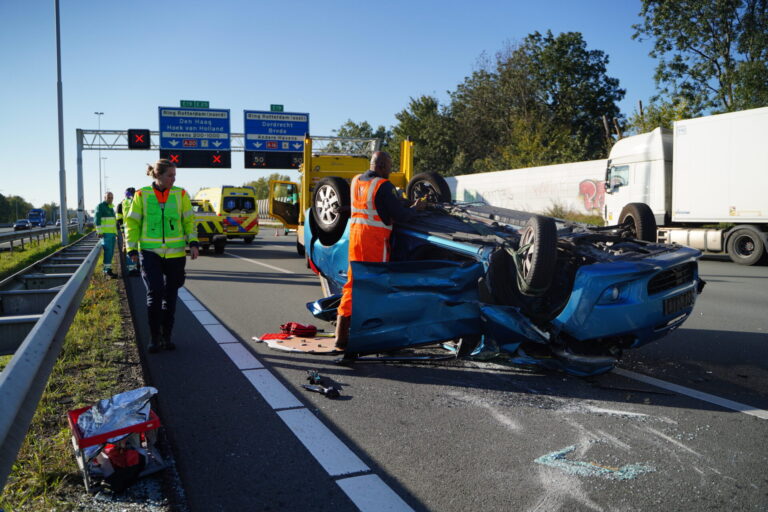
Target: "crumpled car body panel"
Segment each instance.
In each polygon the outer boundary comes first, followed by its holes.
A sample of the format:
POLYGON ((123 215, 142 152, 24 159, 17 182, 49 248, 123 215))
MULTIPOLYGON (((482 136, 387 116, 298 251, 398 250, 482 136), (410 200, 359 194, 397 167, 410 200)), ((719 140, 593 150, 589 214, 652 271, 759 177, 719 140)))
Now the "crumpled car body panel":
MULTIPOLYGON (((553 281, 558 287, 558 307, 547 317, 536 298, 524 304, 500 304, 482 293, 484 282, 493 281, 493 255, 500 247, 493 237, 514 239, 516 229, 507 228, 499 236, 462 231, 467 223, 429 213, 408 225, 395 225, 392 239, 392 263, 354 263, 353 308, 348 352, 376 353, 479 334, 522 362, 543 361, 530 350, 532 345, 550 349, 543 366, 560 369, 577 375, 589 375, 609 371, 621 351, 659 339, 681 325, 692 312, 697 294, 701 289, 697 263, 700 252, 690 248, 624 240, 615 236, 606 243, 599 230, 558 226, 558 257, 568 249, 578 256, 568 277, 553 281)), ((349 225, 339 241, 331 246, 323 245, 312 232, 312 222, 307 222, 305 228, 307 255, 315 269, 326 279, 331 293, 340 293, 347 278, 349 225)), ((504 215, 524 217, 525 213, 498 209, 504 215)), ((483 206, 483 215, 497 211, 493 207, 483 206)))

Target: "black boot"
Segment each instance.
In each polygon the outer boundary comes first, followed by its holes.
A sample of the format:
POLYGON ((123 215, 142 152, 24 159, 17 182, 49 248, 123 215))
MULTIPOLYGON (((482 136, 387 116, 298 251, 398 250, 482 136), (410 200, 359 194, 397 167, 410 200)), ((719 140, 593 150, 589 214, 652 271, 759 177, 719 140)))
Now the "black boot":
POLYGON ((148 352, 151 353, 156 353, 160 351, 162 343, 162 339, 158 336, 154 334, 151 338, 150 343, 148 347, 148 352))
POLYGON ((171 341, 172 333, 171 329, 165 327, 163 331, 161 343, 161 348, 167 350, 173 350, 176 348, 175 344, 171 341))

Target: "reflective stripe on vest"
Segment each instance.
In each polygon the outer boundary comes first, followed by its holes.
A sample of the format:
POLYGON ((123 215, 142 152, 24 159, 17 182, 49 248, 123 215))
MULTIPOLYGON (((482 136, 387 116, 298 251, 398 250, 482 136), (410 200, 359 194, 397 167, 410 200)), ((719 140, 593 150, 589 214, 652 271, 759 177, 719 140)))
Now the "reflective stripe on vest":
POLYGON ((97 233, 102 234, 117 234, 116 223, 116 217, 100 217, 100 224, 96 226, 97 233))
POLYGON ((352 225, 364 225, 376 228, 384 229, 388 231, 392 231, 392 226, 385 224, 379 216, 375 206, 375 193, 382 182, 387 181, 382 178, 377 177, 367 182, 361 182, 358 175, 352 180, 352 196, 351 219, 350 221, 352 225), (367 186, 364 201, 359 201, 360 197, 356 192, 361 190, 367 186))

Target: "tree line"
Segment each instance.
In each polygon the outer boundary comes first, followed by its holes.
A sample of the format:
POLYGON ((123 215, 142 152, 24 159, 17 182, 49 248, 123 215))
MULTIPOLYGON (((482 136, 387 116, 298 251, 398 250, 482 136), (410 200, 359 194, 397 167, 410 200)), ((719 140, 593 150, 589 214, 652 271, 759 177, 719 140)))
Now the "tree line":
POLYGON ((650 56, 658 60, 654 78, 658 93, 627 116, 617 106, 627 93, 616 78, 607 75, 608 55, 601 50, 589 48, 581 32, 531 33, 518 43, 509 43, 492 57, 482 54, 474 71, 449 92, 446 104, 429 95, 411 98, 407 106, 395 115, 397 123, 389 128, 349 120, 334 132, 341 137, 378 138, 398 162, 400 142, 408 137, 415 142, 414 171, 433 171, 454 175, 605 158, 615 140, 629 133, 643 133, 659 126, 670 127, 673 121, 703 115, 768 106, 768 0, 642 0, 639 23, 633 26, 633 39, 654 41, 650 56))
MULTIPOLYGON (((6 196, 0 193, 0 223, 5 224, 12 223, 19 219, 26 219, 29 209, 37 208, 27 201, 23 197, 14 195, 6 196)), ((44 204, 41 208, 45 209, 48 222, 53 222, 59 217, 59 205, 54 202, 44 204)), ((69 218, 76 216, 76 211, 69 209, 69 218)))

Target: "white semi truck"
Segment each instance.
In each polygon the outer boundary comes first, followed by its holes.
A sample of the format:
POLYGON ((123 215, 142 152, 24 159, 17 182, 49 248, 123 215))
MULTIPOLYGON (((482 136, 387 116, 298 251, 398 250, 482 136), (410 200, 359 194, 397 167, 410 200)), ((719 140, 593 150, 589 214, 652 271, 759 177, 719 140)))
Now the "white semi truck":
POLYGON ((621 139, 611 149, 606 172, 604 218, 607 224, 634 223, 636 234, 641 238, 656 238, 661 242, 674 242, 711 253, 725 253, 736 263, 752 265, 768 258, 765 251, 768 244, 768 107, 685 120, 675 122, 672 131, 659 128, 651 132, 621 139))

